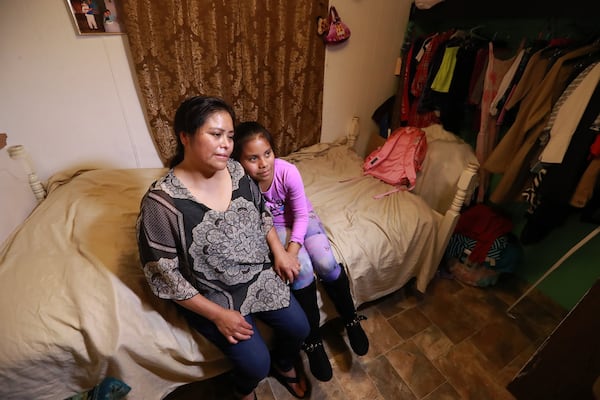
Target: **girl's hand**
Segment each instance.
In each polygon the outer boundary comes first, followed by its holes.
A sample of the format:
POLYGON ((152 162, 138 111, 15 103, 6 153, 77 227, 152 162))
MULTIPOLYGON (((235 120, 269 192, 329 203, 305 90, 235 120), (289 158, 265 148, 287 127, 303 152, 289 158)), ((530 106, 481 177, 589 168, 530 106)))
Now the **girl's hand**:
POLYGON ((250 337, 254 334, 251 323, 250 325, 239 312, 235 310, 223 309, 213 320, 218 329, 231 344, 235 344, 242 340, 250 339, 250 337))
POLYGON ((294 241, 292 241, 287 244, 286 251, 291 255, 297 258, 298 258, 298 255, 301 248, 301 245, 298 243, 294 241))
POLYGON ((279 253, 274 259, 273 267, 275 271, 285 283, 286 282, 293 283, 295 279, 299 274, 300 270, 300 263, 297 257, 291 254, 286 251, 279 253))

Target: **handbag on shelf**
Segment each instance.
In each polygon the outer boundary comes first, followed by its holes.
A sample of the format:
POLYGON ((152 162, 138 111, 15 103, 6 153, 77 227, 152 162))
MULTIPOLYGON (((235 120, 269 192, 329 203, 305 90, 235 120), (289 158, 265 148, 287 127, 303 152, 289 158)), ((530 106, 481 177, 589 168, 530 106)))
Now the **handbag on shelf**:
POLYGON ((350 37, 351 33, 349 28, 341 19, 334 6, 329 7, 329 18, 328 16, 329 28, 325 33, 323 39, 326 44, 336 44, 341 43, 345 41, 350 37))

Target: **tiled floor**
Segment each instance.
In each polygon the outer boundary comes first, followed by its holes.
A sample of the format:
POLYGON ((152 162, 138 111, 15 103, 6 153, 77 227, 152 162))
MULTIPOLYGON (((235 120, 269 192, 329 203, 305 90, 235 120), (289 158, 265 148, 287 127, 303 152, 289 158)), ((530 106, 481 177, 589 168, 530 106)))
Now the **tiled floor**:
MULTIPOLYGON (((514 398, 505 387, 568 311, 535 290, 512 309, 513 319, 505 311, 527 287, 513 277, 502 279, 496 286, 484 289, 465 286, 454 280, 436 277, 431 283, 426 296, 419 298, 404 289, 360 308, 360 312, 369 318, 362 324, 369 335, 371 346, 368 354, 362 357, 355 356, 346 344, 345 332, 338 320, 331 321, 323 327, 326 347, 334 369, 334 379, 325 383, 317 381, 309 375, 313 386, 312 399, 435 400, 473 399, 478 400, 514 398)), ((221 376, 210 380, 181 388, 168 396, 168 400, 209 399, 227 399, 229 387, 225 377, 221 376)), ((294 398, 273 378, 268 378, 258 386, 257 395, 259 400, 285 400, 294 398)))

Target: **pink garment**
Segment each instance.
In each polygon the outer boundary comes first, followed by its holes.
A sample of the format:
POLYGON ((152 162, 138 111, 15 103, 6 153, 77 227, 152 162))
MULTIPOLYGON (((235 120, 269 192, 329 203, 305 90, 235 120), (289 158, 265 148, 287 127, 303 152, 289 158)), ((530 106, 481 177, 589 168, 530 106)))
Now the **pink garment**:
POLYGON ((274 165, 274 176, 272 184, 267 191, 262 192, 266 202, 266 205, 273 215, 273 225, 281 227, 286 227, 291 229, 290 241, 294 241, 302 245, 306 235, 309 219, 309 212, 313 209, 311 204, 305 193, 302 178, 296 166, 282 159, 276 158, 274 165))
MULTIPOLYGON (((504 60, 495 57, 494 52, 493 43, 489 42, 488 62, 485 75, 482 97, 480 105, 481 109, 480 126, 476 141, 476 155, 479 161, 482 165, 492 151, 496 144, 498 128, 496 124, 496 116, 492 116, 490 112, 490 107, 497 93, 502 79, 510 68, 515 59, 516 55, 508 59, 504 60)), ((489 177, 489 173, 482 168, 480 171, 480 175, 477 202, 483 202, 487 189, 489 177)))
POLYGON ((473 69, 469 86, 468 104, 475 105, 479 105, 482 97, 482 89, 489 56, 488 57, 489 49, 482 48, 477 51, 475 62, 473 69))

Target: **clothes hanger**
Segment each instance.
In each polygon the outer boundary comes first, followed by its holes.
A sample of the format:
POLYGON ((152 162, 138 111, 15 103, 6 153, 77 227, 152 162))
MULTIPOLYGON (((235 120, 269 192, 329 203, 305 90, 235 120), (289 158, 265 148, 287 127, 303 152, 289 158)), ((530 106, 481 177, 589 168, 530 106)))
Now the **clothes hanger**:
POLYGON ((511 37, 510 34, 507 33, 503 35, 501 34, 497 31, 495 31, 490 40, 495 48, 508 48, 511 37))
POLYGON ((470 37, 474 39, 485 41, 489 41, 489 38, 485 37, 478 33, 476 31, 481 29, 485 27, 484 25, 477 25, 469 30, 468 33, 469 37, 470 37))

